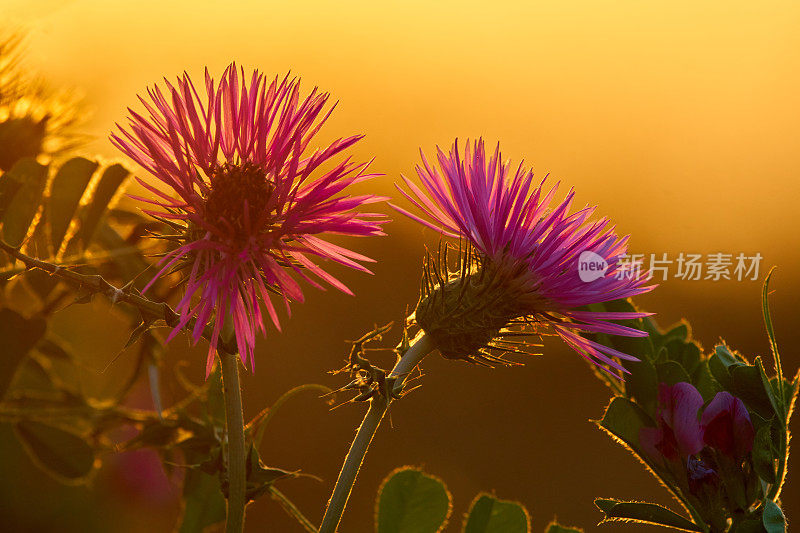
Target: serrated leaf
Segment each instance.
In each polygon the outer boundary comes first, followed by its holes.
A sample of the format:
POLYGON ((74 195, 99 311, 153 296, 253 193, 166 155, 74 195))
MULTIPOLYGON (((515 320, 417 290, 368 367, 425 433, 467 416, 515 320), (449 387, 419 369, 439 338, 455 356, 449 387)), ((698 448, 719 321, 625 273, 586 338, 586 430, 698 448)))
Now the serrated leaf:
POLYGON ((379 490, 376 514, 376 533, 434 533, 442 530, 451 511, 450 496, 442 481, 417 469, 409 467, 401 467, 388 475, 384 480, 379 490))
POLYGON ((218 476, 207 474, 198 469, 191 468, 187 471, 184 482, 183 497, 183 509, 178 533, 200 533, 210 526, 224 521, 226 514, 226 503, 222 493, 218 476))
POLYGON ((0 222, 2 222, 2 238, 8 244, 15 247, 21 245, 39 208, 46 183, 47 173, 47 167, 31 159, 26 158, 17 162, 12 169, 3 175, 3 180, 12 179, 21 185, 13 196, 13 200, 0 215, 0 222))
POLYGON ((1 400, 12 380, 18 366, 31 349, 35 346, 44 335, 46 328, 46 321, 39 318, 27 319, 18 313, 8 308, 0 308, 0 347, 2 347, 2 364, 0 364, 0 398, 1 400))
POLYGON ((99 165, 97 162, 80 157, 75 157, 63 163, 53 178, 49 196, 46 203, 47 220, 50 227, 50 235, 54 253, 58 252, 73 218, 76 213, 80 200, 99 165))
POLYGON ((611 499, 595 499, 595 505, 606 515, 601 523, 618 521, 644 523, 664 526, 685 531, 702 532, 702 528, 684 517, 660 505, 643 502, 628 502, 611 499))
POLYGON ((463 533, 527 533, 530 529, 530 519, 527 511, 521 504, 511 501, 501 500, 484 493, 477 496, 472 503, 464 525, 463 533))
POLYGON ((554 519, 546 528, 545 533, 583 533, 583 529, 575 527, 568 527, 561 525, 554 519))
POLYGON ((15 424, 15 432, 29 454, 37 465, 45 471, 60 480, 72 483, 79 482, 87 477, 94 467, 95 457, 93 449, 81 436, 50 425, 33 421, 22 421, 15 424))
POLYGON ((785 533, 786 529, 786 522, 784 514, 778 505, 771 500, 766 500, 762 516, 762 522, 764 527, 768 533, 785 533))

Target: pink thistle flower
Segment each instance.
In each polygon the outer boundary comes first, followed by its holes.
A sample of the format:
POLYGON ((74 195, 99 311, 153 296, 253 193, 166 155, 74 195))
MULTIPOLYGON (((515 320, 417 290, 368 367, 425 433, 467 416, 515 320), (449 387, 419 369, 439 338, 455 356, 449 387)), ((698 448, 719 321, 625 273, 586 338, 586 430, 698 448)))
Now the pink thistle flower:
POLYGON ((138 178, 139 183, 154 194, 153 198, 133 197, 155 207, 144 211, 170 225, 176 234, 167 236, 180 244, 162 258, 159 271, 145 290, 158 278, 177 269, 185 270, 185 292, 176 309, 181 319, 169 336, 169 341, 193 319, 192 339, 197 343, 207 323, 214 321, 206 369, 210 372, 224 322, 229 317, 243 364, 254 370, 253 351, 257 329, 265 333, 261 305, 279 330, 281 326, 269 292, 283 299, 288 314, 290 300, 303 301, 302 289, 291 273, 322 289, 310 274, 344 292, 352 294, 346 286, 314 262, 313 256, 369 273, 361 263, 372 259, 322 239, 325 234, 360 236, 384 235, 380 226, 388 220, 382 214, 355 212, 360 206, 386 200, 374 195, 351 196, 343 192, 347 187, 376 176, 367 172, 368 163, 356 163, 340 155, 364 136, 340 138, 311 152, 309 146, 335 106, 323 111, 330 95, 313 90, 302 100, 297 79, 277 78, 270 81, 255 69, 249 79, 232 63, 216 84, 206 69, 204 86, 199 91, 186 73, 173 86, 165 79, 166 91, 156 86, 148 90, 148 98, 139 97, 149 117, 130 109, 129 125, 111 136, 112 143, 172 190, 168 193, 138 178))
POLYGON ((570 214, 574 193, 571 189, 564 200, 550 209, 558 184, 545 192, 545 179, 538 183, 533 180, 533 172, 524 168, 522 163, 515 169, 501 159, 499 145, 488 159, 481 138, 462 153, 456 141, 448 154, 437 148, 438 167, 431 164, 422 153, 422 165, 415 168, 423 187, 403 176, 407 189, 397 186, 401 193, 424 214, 419 216, 397 206, 393 207, 410 218, 453 238, 465 239, 473 247, 480 265, 463 272, 473 279, 468 285, 476 288, 484 283, 486 271, 491 271, 492 290, 482 287, 484 295, 471 303, 463 296, 473 290, 466 287, 447 289, 452 280, 441 285, 444 292, 460 291, 458 297, 442 296, 456 306, 473 305, 473 311, 462 310, 446 317, 433 317, 424 297, 415 314, 420 327, 434 338, 442 354, 448 357, 469 359, 486 346, 512 320, 521 318, 537 327, 549 328, 588 361, 613 374, 626 371, 614 358, 633 360, 637 359, 583 337, 579 333, 602 333, 644 338, 648 333, 611 322, 645 317, 647 313, 586 311, 582 306, 634 296, 651 290, 655 286, 646 286, 646 274, 632 270, 627 273, 621 259, 626 250, 628 237, 618 238, 607 219, 588 222, 595 208, 586 207, 570 214), (600 263, 604 270, 587 279, 581 278, 580 265, 585 257, 600 263), (458 323, 456 316, 470 317, 458 323), (477 322, 483 327, 469 330, 477 322))

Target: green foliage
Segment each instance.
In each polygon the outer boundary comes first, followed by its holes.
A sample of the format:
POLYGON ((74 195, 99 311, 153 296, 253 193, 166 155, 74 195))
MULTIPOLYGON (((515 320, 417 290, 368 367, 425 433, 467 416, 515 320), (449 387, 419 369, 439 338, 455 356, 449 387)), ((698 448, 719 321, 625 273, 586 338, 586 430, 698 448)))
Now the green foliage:
MULTIPOLYGON (((376 533, 398 532, 421 533, 442 531, 446 525, 447 518, 451 511, 450 495, 444 483, 439 479, 413 467, 401 467, 390 473, 384 480, 379 490, 376 506, 376 533)), ((462 525, 461 533, 530 533, 530 516, 526 508, 519 502, 500 499, 491 494, 482 492, 473 499, 462 525)), ((582 533, 582 529, 562 526, 554 520, 546 528, 545 533, 582 533)))
POLYGON ((655 422, 638 404, 624 397, 615 397, 611 401, 599 423, 600 426, 640 455, 638 443, 640 430, 644 427, 655 426, 655 422))
MULTIPOLYGON (((654 461, 640 450, 639 438, 642 428, 656 426, 658 389, 661 384, 670 386, 680 382, 690 383, 699 391, 707 404, 723 389, 743 401, 748 411, 756 433, 752 452, 744 461, 750 465, 743 470, 751 473, 743 486, 728 488, 742 505, 755 499, 762 504, 742 515, 737 515, 734 531, 762 531, 768 524, 782 524, 782 515, 775 502, 784 478, 788 451, 788 415, 796 398, 800 378, 789 381, 783 377, 766 298, 768 278, 765 283, 762 304, 766 326, 775 362, 774 375, 767 374, 761 357, 755 357, 753 363, 724 344, 717 345, 710 354, 705 355, 692 337, 687 323, 683 322, 663 330, 650 317, 621 323, 650 333, 646 339, 631 339, 600 334, 587 336, 596 341, 639 358, 639 362, 620 361, 629 372, 624 382, 605 376, 601 376, 615 394, 598 425, 634 453, 673 494, 691 514, 690 520, 655 504, 599 499, 595 502, 605 513, 604 521, 633 520, 693 531, 704 531, 707 519, 717 529, 726 518, 718 515, 725 509, 718 505, 707 505, 690 493, 685 481, 680 482, 681 476, 672 472, 673 466, 654 461)), ((630 301, 620 300, 591 306, 592 311, 636 312, 630 301)), ((735 464, 721 468, 743 468, 735 464)))
POLYGON ((599 498, 595 500, 595 504, 605 515, 601 523, 618 521, 623 522, 631 522, 658 525, 680 530, 702 532, 703 528, 664 507, 656 504, 640 502, 627 502, 611 499, 603 499, 599 498))
POLYGON ((463 533, 527 533, 530 529, 530 519, 526 509, 520 503, 498 499, 491 495, 484 493, 478 495, 473 501, 464 525, 463 533))
POLYGON ((389 474, 380 487, 376 509, 376 532, 381 533, 434 533, 443 529, 451 511, 450 495, 442 480, 411 467, 401 467, 389 474))

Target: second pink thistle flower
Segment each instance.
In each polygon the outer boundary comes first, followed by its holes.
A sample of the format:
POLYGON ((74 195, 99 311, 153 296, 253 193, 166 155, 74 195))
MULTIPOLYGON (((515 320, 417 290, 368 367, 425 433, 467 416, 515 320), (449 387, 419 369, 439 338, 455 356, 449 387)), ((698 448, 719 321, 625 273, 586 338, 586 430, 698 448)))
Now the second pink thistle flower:
POLYGON ((637 359, 584 337, 580 333, 600 333, 643 338, 647 333, 613 322, 644 317, 647 313, 586 311, 584 306, 634 296, 651 290, 644 273, 624 272, 621 258, 626 251, 627 237, 618 238, 606 218, 590 222, 594 208, 586 207, 570 214, 574 194, 571 190, 564 200, 551 207, 558 186, 546 190, 544 181, 535 182, 531 171, 520 165, 515 169, 502 160, 498 145, 492 156, 487 156, 482 139, 461 152, 456 141, 448 154, 439 149, 435 166, 422 155, 422 165, 416 168, 422 187, 403 177, 407 189, 398 188, 424 215, 419 216, 399 207, 394 208, 411 218, 446 235, 466 241, 466 249, 455 272, 440 266, 426 269, 429 275, 414 316, 417 322, 444 356, 488 363, 500 360, 503 352, 517 351, 517 343, 503 339, 507 326, 525 323, 535 332, 553 331, 589 362, 615 375, 626 371, 617 359, 637 359), (579 274, 581 254, 587 252, 608 266, 603 274, 586 281, 579 274))

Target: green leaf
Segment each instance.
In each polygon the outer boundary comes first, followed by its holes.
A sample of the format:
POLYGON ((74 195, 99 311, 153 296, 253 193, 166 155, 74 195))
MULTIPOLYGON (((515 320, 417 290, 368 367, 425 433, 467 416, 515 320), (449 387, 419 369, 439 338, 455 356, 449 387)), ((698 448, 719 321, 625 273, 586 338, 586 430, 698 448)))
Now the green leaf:
POLYGON ((79 214, 80 226, 73 241, 79 241, 84 250, 94 237, 97 227, 115 195, 130 173, 126 168, 119 164, 115 164, 106 168, 99 180, 92 196, 91 200, 79 214))
POLYGON ((725 390, 730 390, 732 386, 731 377, 731 369, 738 366, 746 364, 738 358, 724 345, 717 345, 715 348, 715 353, 711 355, 708 361, 708 365, 712 375, 720 384, 725 390))
POLYGON ((786 529, 786 522, 784 514, 778 505, 771 500, 766 500, 762 517, 762 521, 767 533, 785 533, 786 529))
POLYGON ((702 532, 702 528, 680 515, 666 508, 656 504, 641 502, 626 502, 613 499, 603 499, 599 498, 595 500, 595 505, 606 515, 600 523, 613 522, 633 522, 660 525, 685 531, 702 532))
POLYGON ((561 525, 554 519, 546 528, 545 533, 583 533, 583 529, 575 527, 568 527, 561 525))
POLYGON ((463 533, 527 533, 530 529, 530 518, 526 509, 520 503, 498 499, 489 494, 484 493, 478 495, 471 504, 469 513, 464 524, 463 533))
POLYGON ((54 253, 58 252, 65 237, 71 222, 78 208, 80 200, 94 173, 99 166, 97 162, 80 157, 76 157, 65 162, 56 173, 52 180, 50 192, 46 205, 46 215, 50 230, 50 235, 54 253))
POLYGON ((686 370, 678 362, 670 360, 656 365, 656 368, 659 382, 672 386, 680 382, 684 382, 691 383, 691 380, 686 370))
POLYGON ((712 376, 707 360, 702 360, 696 367, 692 375, 692 382, 701 394, 705 402, 712 400, 721 389, 719 382, 712 376))
POLYGON ((649 413, 655 413, 657 402, 657 398, 659 378, 653 361, 645 357, 640 357, 641 361, 623 361, 623 366, 631 373, 626 376, 625 383, 626 396, 633 399, 649 413))
POLYGON ((756 472, 766 483, 772 484, 776 483, 776 472, 774 446, 772 441, 771 428, 769 424, 765 424, 758 429, 755 438, 752 453, 753 465, 756 472))
POLYGON ((2 346, 2 364, 0 364, 0 399, 2 398, 11 382, 19 364, 27 354, 39 341, 44 335, 46 328, 46 321, 40 318, 27 319, 13 310, 6 308, 0 308, 0 346, 2 346))
POLYGON ((187 471, 184 483, 183 496, 183 512, 180 520, 179 533, 200 533, 210 526, 224 521, 226 514, 226 503, 222 494, 218 476, 209 475, 198 469, 191 468, 187 471))
POLYGON ((50 425, 33 421, 22 421, 15 424, 15 432, 36 465, 49 474, 63 482, 74 483, 81 482, 92 472, 95 461, 95 457, 93 449, 81 436, 50 425))
POLYGON ((450 496, 443 482, 439 479, 412 467, 401 467, 389 474, 384 480, 379 490, 376 514, 376 533, 434 533, 442 530, 451 511, 450 496))
POLYGON ((0 221, 3 225, 2 230, 2 237, 5 242, 13 247, 21 245, 41 204, 43 192, 46 184, 47 172, 47 167, 38 163, 34 160, 25 158, 16 163, 13 168, 2 176, 3 180, 15 180, 19 185, 18 189, 6 208, 0 214, 0 221))
POLYGON ((688 342, 689 336, 689 327, 687 322, 681 321, 672 327, 664 333, 654 342, 656 350, 660 349, 662 347, 666 347, 667 345, 677 341, 678 344, 682 344, 688 342))
MULTIPOLYGON (((782 400, 784 399, 783 388, 783 374, 780 355, 775 337, 774 330, 772 323, 768 300, 769 292, 769 282, 776 267, 772 267, 765 279, 762 290, 762 313, 770 344, 770 347, 774 358, 775 372, 780 379, 779 383, 780 391, 778 395, 782 400)), ((785 427, 786 424, 786 415, 788 412, 786 405, 782 405, 779 414, 785 427)))
POLYGON ((775 412, 766 391, 758 368, 753 365, 734 365, 730 367, 731 381, 729 391, 734 395, 740 398, 750 409, 755 411, 764 418, 771 418, 775 412))
POLYGON ((609 404, 603 417, 599 422, 600 426, 622 441, 635 451, 639 450, 639 433, 642 427, 655 427, 655 423, 650 416, 646 413, 636 404, 626 398, 616 397, 609 404))
POLYGON ((668 360, 676 362, 690 374, 696 369, 697 365, 701 362, 702 358, 701 352, 699 347, 694 341, 686 341, 674 339, 664 345, 668 360))
POLYGON ((761 380, 761 384, 773 410, 778 416, 780 420, 784 420, 783 409, 783 401, 776 396, 778 396, 765 372, 760 356, 755 358, 754 364, 758 370, 761 380))

